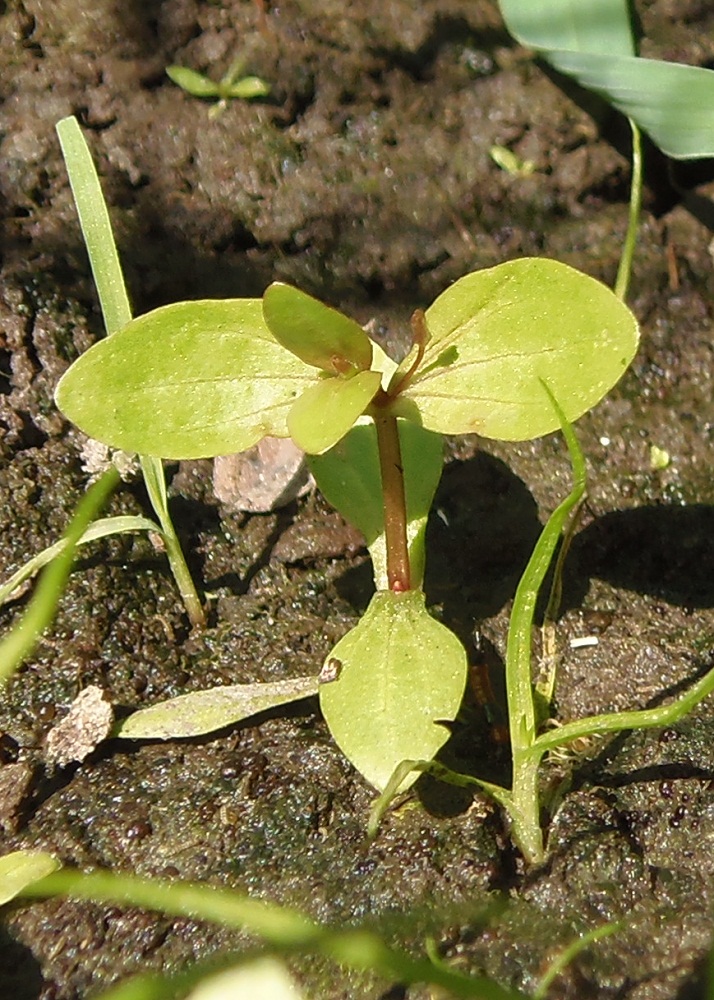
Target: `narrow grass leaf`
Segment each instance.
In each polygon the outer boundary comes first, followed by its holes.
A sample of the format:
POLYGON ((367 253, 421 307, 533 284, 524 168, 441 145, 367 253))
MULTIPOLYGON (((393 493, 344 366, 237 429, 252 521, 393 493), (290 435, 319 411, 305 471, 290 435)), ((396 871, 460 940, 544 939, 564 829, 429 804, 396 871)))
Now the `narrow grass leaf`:
MULTIPOLYGON (((368 781, 380 790, 386 786, 396 766, 406 758, 432 758, 449 737, 448 723, 454 720, 461 704, 466 681, 467 663, 466 652, 455 635, 428 614, 422 591, 375 593, 364 617, 333 649, 327 663, 338 664, 339 672, 335 680, 320 685, 320 704, 331 733, 345 755, 368 781)), ((405 776, 400 791, 412 784, 418 775, 405 776)))
POLYGON ((0 643, 0 687, 10 678, 33 648, 41 634, 51 623, 69 574, 77 544, 89 525, 119 481, 119 476, 115 469, 111 469, 87 491, 81 500, 61 542, 62 550, 44 570, 32 599, 23 616, 0 643))
POLYGON ((500 0, 501 10, 508 29, 521 43, 534 49, 557 70, 574 78, 580 85, 598 93, 638 125, 666 153, 674 158, 687 159, 714 155, 714 71, 710 69, 636 57, 629 22, 629 8, 626 0, 600 0, 596 3, 586 3, 581 0, 500 0))
POLYGON ((168 458, 199 458, 245 450, 266 435, 288 437, 287 414, 298 395, 314 381, 314 376, 301 361, 284 350, 273 338, 262 319, 260 299, 189 301, 165 306, 134 319, 118 333, 94 345, 75 362, 60 380, 55 401, 64 414, 91 437, 124 450, 168 458))
POLYGON ((271 682, 222 686, 200 691, 188 693, 135 712, 117 726, 113 735, 125 739, 166 739, 191 737, 206 734, 244 720, 263 711, 318 694, 318 677, 303 677, 271 682))
MULTIPOLYGON (((160 528, 156 523, 145 517, 126 515, 99 519, 90 525, 77 542, 78 547, 95 540, 114 535, 142 531, 160 532, 160 528)), ((19 588, 63 551, 67 544, 66 539, 62 539, 38 553, 21 566, 0 588, 0 607, 12 599, 19 588)))

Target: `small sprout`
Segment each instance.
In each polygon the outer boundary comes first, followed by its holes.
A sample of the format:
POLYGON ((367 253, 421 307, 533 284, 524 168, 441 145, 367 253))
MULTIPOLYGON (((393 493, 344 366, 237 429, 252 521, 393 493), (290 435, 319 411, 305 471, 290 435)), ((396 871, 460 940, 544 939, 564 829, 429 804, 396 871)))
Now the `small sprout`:
POLYGON ((534 173, 536 169, 536 165, 534 161, 527 159, 522 159, 511 150, 506 147, 498 145, 494 145, 489 149, 489 154, 496 165, 510 175, 518 177, 527 177, 534 173))
POLYGON ((248 100, 269 95, 271 89, 269 84, 255 76, 242 76, 245 61, 239 57, 231 65, 220 81, 215 82, 208 77, 189 68, 175 65, 169 66, 166 71, 170 79, 190 95, 201 98, 218 98, 217 102, 209 112, 209 117, 217 117, 225 108, 230 99, 239 99, 248 100))
POLYGON ((649 450, 649 462, 651 471, 661 471, 669 467, 671 460, 670 454, 665 450, 653 444, 649 450))

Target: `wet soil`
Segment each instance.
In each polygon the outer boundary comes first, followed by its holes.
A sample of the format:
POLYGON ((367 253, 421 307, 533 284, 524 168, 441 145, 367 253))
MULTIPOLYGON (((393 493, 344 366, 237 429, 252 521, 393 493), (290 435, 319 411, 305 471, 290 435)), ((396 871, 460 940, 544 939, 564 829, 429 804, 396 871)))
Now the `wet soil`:
MULTIPOLYGON (((258 295, 272 279, 285 279, 375 325, 393 344, 403 343, 408 315, 465 272, 517 256, 544 253, 612 283, 625 228, 628 187, 627 128, 606 108, 547 72, 506 35, 494 4, 483 0, 269 2, 265 19, 250 1, 9 0, 0 4, 3 74, 0 80, 0 450, 1 578, 59 537, 86 484, 81 437, 54 409, 52 391, 66 365, 101 334, 101 321, 54 131, 56 120, 74 112, 83 124, 101 172, 135 311, 183 298, 258 295), (266 101, 230 103, 218 117, 166 79, 165 66, 176 62, 220 78, 236 55, 274 88, 266 101), (498 143, 536 166, 528 177, 500 171, 488 153, 498 143)), ((365 819, 373 793, 335 749, 312 701, 202 740, 157 745, 107 743, 82 765, 46 766, 42 740, 81 688, 97 683, 124 710, 205 686, 314 674, 331 646, 357 619, 371 595, 368 558, 353 534, 315 493, 272 515, 236 514, 213 497, 209 461, 171 466, 173 512, 199 585, 210 598, 210 628, 191 636, 164 559, 145 537, 124 537, 96 545, 77 562, 54 626, 10 687, 0 707, 3 764, 23 763, 28 793, 3 822, 1 848, 43 847, 71 863, 236 886, 338 924, 389 918, 395 939, 420 948, 428 927, 446 958, 530 991, 561 946, 604 921, 623 919, 623 930, 577 957, 548 996, 654 999, 702 997, 702 968, 714 925, 714 711, 708 703, 674 728, 595 743, 550 766, 546 781, 572 769, 572 785, 551 828, 549 863, 526 873, 494 806, 423 782, 413 805, 388 816, 375 843, 365 842, 365 819), (477 913, 499 891, 511 896, 504 912, 484 932, 477 913)), ((659 703, 708 668, 714 657, 712 454, 712 188, 705 172, 666 164, 650 150, 648 184, 630 300, 644 327, 641 352, 618 388, 577 426, 590 464, 590 498, 569 562, 560 626, 559 718, 659 703), (671 456, 664 470, 651 461, 652 445, 671 456), (596 635, 596 645, 571 649, 570 639, 596 635)), ((509 603, 541 521, 567 491, 569 468, 562 442, 555 436, 522 445, 454 440, 429 532, 428 601, 467 644, 471 658, 501 666, 509 603)), ((172 970, 243 940, 220 929, 136 911, 57 900, 17 907, 4 920, 0 994, 22 1000, 76 1000, 138 970, 172 970)), ((706 65, 714 58, 714 16, 709 5, 688 0, 638 2, 648 54, 706 65)), ((304 960, 294 966, 312 997, 423 997, 427 994, 304 960)), ((481 707, 467 705, 451 753, 484 776, 504 775, 505 757, 481 707)), ((133 482, 116 493, 109 512, 149 513, 142 488, 133 482)), ((19 600, 2 614, 5 628, 24 605, 19 600)))

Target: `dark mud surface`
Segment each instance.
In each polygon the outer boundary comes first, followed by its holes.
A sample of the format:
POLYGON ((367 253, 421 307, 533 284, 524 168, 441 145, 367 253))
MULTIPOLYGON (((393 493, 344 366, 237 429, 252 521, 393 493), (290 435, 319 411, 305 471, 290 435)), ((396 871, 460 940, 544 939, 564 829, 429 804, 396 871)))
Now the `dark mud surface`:
MULTIPOLYGON (((576 101, 507 37, 494 4, 477 0, 274 1, 264 23, 252 1, 9 0, 0 4, 0 222, 0 466, 1 578, 59 537, 86 484, 80 437, 56 412, 51 397, 59 375, 101 332, 101 321, 54 131, 55 121, 74 112, 83 123, 100 170, 136 312, 182 298, 258 295, 273 278, 291 281, 400 340, 409 314, 465 272, 516 256, 544 253, 612 283, 628 214, 627 130, 625 124, 589 98, 576 101), (164 67, 176 62, 220 77, 237 53, 274 88, 267 101, 230 104, 218 118, 167 80, 164 67), (529 177, 506 174, 488 156, 493 144, 505 145, 537 168, 529 177)), ((394 939, 420 947, 430 926, 446 958, 530 991, 553 956, 581 932, 620 918, 625 929, 582 954, 552 988, 550 997, 652 999, 701 997, 703 960, 714 928, 714 714, 709 703, 674 728, 599 742, 550 767, 547 780, 572 767, 573 784, 552 827, 548 865, 525 874, 495 808, 425 783, 415 804, 389 816, 371 846, 363 832, 372 792, 335 749, 312 701, 217 736, 180 744, 105 744, 85 763, 54 771, 44 763, 43 739, 80 689, 95 683, 126 710, 204 686, 311 674, 370 599, 370 570, 355 535, 313 494, 274 514, 248 516, 229 511, 212 494, 209 462, 172 467, 174 513, 200 588, 212 595, 210 628, 192 637, 164 560, 145 537, 124 537, 91 547, 76 564, 55 625, 5 695, 0 711, 3 763, 27 762, 28 791, 15 814, 3 817, 2 848, 43 847, 70 863, 237 886, 341 925, 370 918, 401 919, 394 939), (468 915, 499 890, 512 897, 503 915, 484 932, 468 915)), ((637 361, 615 392, 577 426, 590 463, 590 500, 570 558, 560 632, 559 717, 657 704, 706 670, 714 656, 712 453, 712 190, 702 173, 666 165, 653 153, 630 299, 645 333, 637 361), (652 468, 652 445, 670 453, 666 469, 652 468), (571 649, 570 639, 596 635, 599 645, 571 649)), ((569 468, 561 441, 553 436, 524 446, 455 441, 430 530, 429 601, 478 659, 477 644, 499 668, 510 599, 543 517, 567 491, 569 468)), ((142 912, 57 900, 16 907, 4 921, 0 995, 22 1000, 83 999, 134 970, 171 970, 242 941, 233 933, 142 912)), ((714 59, 714 15, 706 2, 638 2, 649 54, 704 64, 714 59)), ((341 972, 307 959, 294 965, 312 998, 425 997, 427 993, 341 972)), ((504 748, 492 742, 483 710, 467 705, 453 752, 484 776, 504 774, 504 748)), ((141 487, 130 483, 112 499, 111 512, 149 513, 141 487)), ((23 604, 2 610, 6 628, 23 604)))

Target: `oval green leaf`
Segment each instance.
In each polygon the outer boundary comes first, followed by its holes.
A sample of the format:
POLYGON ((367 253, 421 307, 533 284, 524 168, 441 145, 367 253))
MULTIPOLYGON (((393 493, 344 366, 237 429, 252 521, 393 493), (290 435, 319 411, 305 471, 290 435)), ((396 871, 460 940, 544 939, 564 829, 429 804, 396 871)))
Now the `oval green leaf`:
MULTIPOLYGON (((464 692, 467 672, 467 657, 464 648, 455 635, 428 614, 423 592, 411 591, 399 594, 387 591, 375 594, 364 617, 334 648, 325 666, 340 670, 336 679, 320 685, 320 704, 333 738, 350 761, 375 788, 383 790, 396 766, 406 758, 431 759, 448 739, 449 731, 445 724, 456 718, 464 692)), ((414 773, 405 778, 400 789, 408 788, 419 776, 414 773)))
POLYGON ((636 353, 639 333, 635 317, 614 293, 600 282, 564 264, 549 259, 525 258, 466 275, 439 296, 425 314, 431 337, 419 372, 397 402, 398 411, 432 430, 447 434, 478 433, 486 437, 504 440, 529 440, 557 429, 560 422, 542 382, 547 384, 571 423, 596 404, 619 379, 636 353))
POLYGON ((288 437, 287 418, 290 407, 305 388, 314 382, 314 373, 276 342, 262 320, 260 299, 188 301, 165 306, 134 319, 111 337, 94 345, 71 366, 57 385, 56 402, 61 411, 89 436, 123 450, 174 459, 208 457, 246 450, 266 435, 288 437))
POLYGON ((116 727, 113 736, 125 739, 167 739, 192 737, 209 733, 244 720, 261 712, 317 694, 318 677, 301 677, 272 682, 231 685, 187 693, 135 712, 116 727))
MULTIPOLYGON (((375 425, 371 422, 353 427, 342 440, 325 454, 309 457, 309 466, 322 494, 345 518, 363 533, 372 558, 376 588, 387 590, 386 550, 381 479, 375 425)), ((403 463, 407 514, 407 528, 412 586, 419 586, 423 578, 425 557, 424 543, 427 519, 443 467, 443 437, 406 420, 398 420, 398 429, 403 463)))
POLYGON ((27 886, 44 878, 61 867, 61 863, 52 855, 45 852, 29 850, 19 850, 0 857, 0 905, 11 900, 21 893, 27 886))
POLYGON ((372 371, 363 371, 351 378, 332 377, 323 379, 307 388, 293 406, 288 415, 287 424, 292 439, 307 454, 320 454, 331 448, 345 435, 367 408, 380 386, 382 374, 372 371))
POLYGON ((263 300, 263 312, 266 323, 277 341, 307 364, 331 373, 346 373, 351 370, 362 371, 369 369, 372 361, 372 343, 356 321, 290 285, 275 282, 266 289, 263 300))
POLYGON ((190 95, 198 97, 219 97, 219 86, 206 76, 186 67, 173 65, 166 68, 166 72, 170 79, 190 95))

